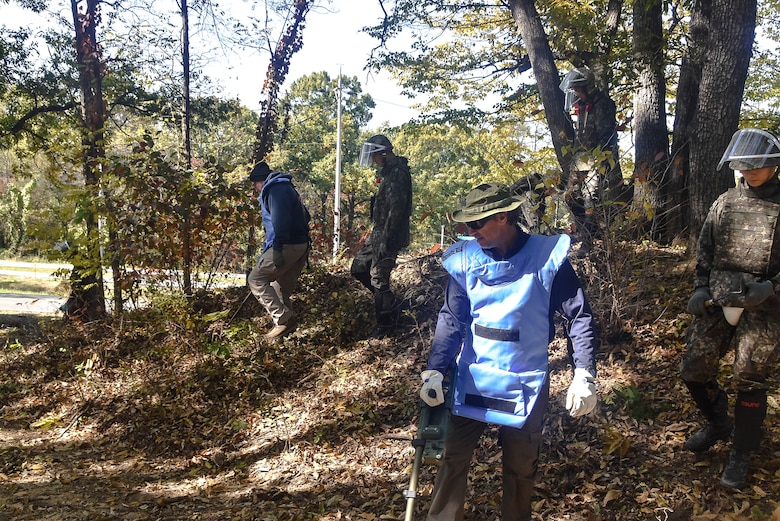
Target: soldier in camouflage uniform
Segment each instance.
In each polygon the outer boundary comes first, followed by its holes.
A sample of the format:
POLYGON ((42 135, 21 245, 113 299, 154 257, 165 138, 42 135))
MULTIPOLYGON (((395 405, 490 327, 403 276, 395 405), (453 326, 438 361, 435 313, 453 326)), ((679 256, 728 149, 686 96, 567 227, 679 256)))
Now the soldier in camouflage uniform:
POLYGON ((742 171, 742 177, 736 186, 720 196, 710 208, 699 237, 694 293, 688 303, 688 311, 695 315, 687 331, 687 349, 682 361, 681 376, 706 421, 705 426, 686 441, 685 448, 695 452, 705 452, 719 440, 728 441, 733 436, 732 450, 720 481, 723 486, 740 489, 747 485, 751 454, 759 448, 763 421, 767 411, 767 370, 780 351, 780 299, 776 292, 780 290, 780 184, 777 167, 780 163, 780 141, 770 133, 754 129, 742 129, 734 134, 718 168, 728 161, 731 169, 742 171), (725 355, 733 341, 736 350, 733 368, 733 386, 737 393, 733 421, 728 414, 728 397, 717 381, 720 358, 725 355))
POLYGON ((351 267, 351 274, 374 294, 377 328, 371 336, 383 336, 389 333, 395 323, 400 304, 392 292, 390 285, 390 276, 400 250, 409 245, 410 237, 410 217, 412 209, 412 187, 411 176, 407 158, 394 155, 393 146, 385 135, 375 135, 365 142, 361 151, 360 166, 370 166, 372 162, 380 168, 377 179, 379 186, 377 194, 372 198, 371 215, 373 227, 369 236, 353 260, 351 267))
POLYGON ((597 223, 593 213, 599 204, 619 199, 622 195, 623 182, 619 163, 616 109, 615 102, 596 86, 595 78, 591 70, 586 67, 571 69, 559 86, 566 94, 566 110, 574 113, 574 125, 576 136, 574 155, 565 193, 566 202, 575 219, 577 237, 582 243, 577 253, 581 257, 591 249, 593 236, 597 233, 597 223))

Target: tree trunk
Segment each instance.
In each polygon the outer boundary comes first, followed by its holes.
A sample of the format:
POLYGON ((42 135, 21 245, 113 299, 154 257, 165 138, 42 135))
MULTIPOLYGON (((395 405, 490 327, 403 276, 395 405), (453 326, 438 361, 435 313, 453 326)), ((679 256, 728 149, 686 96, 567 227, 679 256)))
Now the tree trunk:
MULTIPOLYGON (((183 175, 189 175, 192 163, 191 142, 191 132, 190 67, 188 9, 187 0, 180 0, 180 6, 182 22, 182 64, 183 68, 182 85, 182 111, 181 132, 183 163, 183 175)), ((182 225, 183 271, 183 290, 186 295, 192 295, 192 285, 191 278, 192 264, 191 237, 192 233, 191 212, 191 204, 189 194, 182 193, 182 225)), ((180 186, 187 186, 187 183, 180 183, 180 186)))
POLYGON ((597 53, 583 53, 583 61, 590 66, 596 77, 600 89, 605 93, 609 93, 612 77, 612 69, 609 65, 610 61, 608 58, 611 53, 612 49, 621 20, 623 0, 609 0, 605 17, 604 18, 604 30, 600 33, 598 41, 597 53))
POLYGON ((262 87, 266 97, 262 103, 260 120, 258 124, 254 146, 252 162, 256 163, 263 160, 266 155, 273 150, 273 142, 278 126, 278 117, 277 106, 279 89, 284 82, 289 69, 290 62, 292 55, 302 47, 302 31, 307 13, 313 4, 313 0, 296 0, 294 14, 285 34, 278 43, 274 51, 266 75, 266 79, 262 87))
POLYGON ((81 209, 84 215, 87 237, 73 257, 72 287, 66 310, 67 316, 77 316, 85 320, 95 320, 105 314, 105 301, 103 284, 98 221, 95 202, 99 196, 100 170, 104 158, 103 137, 105 118, 102 91, 102 63, 96 37, 96 28, 99 21, 98 0, 70 0, 75 31, 76 58, 78 66, 81 97, 81 113, 83 125, 83 172, 89 199, 81 209))
POLYGON ((677 90, 675 118, 673 125, 670 174, 664 195, 669 204, 666 234, 671 237, 683 237, 687 239, 696 232, 690 229, 688 219, 690 204, 689 188, 688 183, 690 168, 689 160, 690 148, 690 133, 696 111, 704 52, 706 48, 706 31, 702 29, 706 25, 702 18, 702 9, 692 12, 687 48, 682 59, 677 90))
POLYGON ((570 172, 571 151, 574 140, 574 129, 568 116, 564 111, 564 93, 559 89, 560 77, 549 42, 533 0, 510 0, 509 3, 513 18, 517 25, 530 60, 532 68, 539 90, 551 136, 558 160, 564 172, 570 172))
MULTIPOLYGON (((756 0, 700 0, 694 3, 691 31, 691 46, 687 55, 692 58, 683 73, 690 74, 700 69, 700 82, 695 96, 688 92, 680 93, 690 100, 695 99, 695 112, 675 122, 675 153, 687 152, 688 180, 690 203, 688 216, 690 244, 694 243, 708 210, 716 198, 734 184, 733 172, 726 166, 717 172, 716 167, 733 133, 738 127, 740 111, 754 39, 757 5, 756 0)), ((691 78, 683 78, 681 73, 681 85, 688 89, 694 82, 691 78)))
POLYGON ((636 210, 642 211, 651 210, 652 229, 654 238, 664 237, 665 221, 668 209, 668 204, 664 197, 664 189, 668 172, 669 144, 666 123, 665 98, 666 94, 663 55, 664 46, 661 0, 636 0, 633 16, 634 36, 633 48, 638 72, 638 87, 635 94, 634 110, 635 138, 634 204, 643 207, 636 210))

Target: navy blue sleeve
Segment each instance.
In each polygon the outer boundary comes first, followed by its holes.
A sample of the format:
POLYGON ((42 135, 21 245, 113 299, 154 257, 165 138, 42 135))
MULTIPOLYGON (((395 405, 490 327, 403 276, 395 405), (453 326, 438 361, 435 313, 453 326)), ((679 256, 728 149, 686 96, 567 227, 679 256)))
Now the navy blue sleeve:
POLYGON ((590 305, 585 295, 580 281, 570 263, 567 259, 559 270, 553 282, 551 294, 551 325, 554 312, 561 312, 567 321, 568 334, 572 344, 573 351, 572 356, 575 368, 585 368, 595 376, 596 363, 595 359, 598 347, 597 328, 590 305))
POLYGON ((431 347, 431 351, 428 361, 427 369, 436 370, 446 375, 448 369, 451 363, 460 351, 466 330, 470 323, 470 306, 465 289, 460 286, 454 278, 450 277, 445 292, 444 302, 439 314, 433 341, 431 347))

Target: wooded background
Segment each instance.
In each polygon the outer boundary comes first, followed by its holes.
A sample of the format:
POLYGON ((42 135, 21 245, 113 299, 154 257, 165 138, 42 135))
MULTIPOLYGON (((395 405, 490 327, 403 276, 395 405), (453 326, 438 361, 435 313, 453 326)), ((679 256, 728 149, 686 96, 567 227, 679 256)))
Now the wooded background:
MULTIPOLYGON (((314 216, 315 259, 331 261, 338 100, 342 104, 341 241, 344 259, 364 234, 374 185, 373 171, 356 166, 360 145, 371 133, 384 132, 412 165, 415 191, 413 246, 428 249, 458 234, 448 217, 468 189, 485 180, 511 183, 527 175, 542 174, 550 193, 571 159, 573 131, 558 84, 570 67, 587 65, 596 72, 599 85, 616 101, 621 132, 621 168, 634 194, 614 232, 629 240, 692 244, 711 202, 735 182, 732 170, 715 168, 733 132, 741 125, 777 131, 777 0, 641 0, 450 2, 439 0, 375 0, 387 17, 365 21, 365 31, 377 40, 365 69, 389 71, 408 94, 422 93, 430 99, 417 118, 395 128, 368 128, 374 102, 355 77, 334 78, 321 71, 287 79, 288 67, 303 44, 327 48, 328 42, 306 40, 306 15, 316 7, 339 8, 338 0, 287 0, 256 2, 255 17, 238 18, 211 0, 173 2, 73 0, 69 2, 14 1, 50 22, 44 26, 5 23, 0 40, 0 155, 0 249, 8 255, 61 257, 75 265, 70 278, 82 313, 91 318, 103 313, 103 269, 112 269, 114 306, 119 311, 145 281, 164 270, 176 270, 179 288, 187 294, 216 271, 244 271, 253 261, 258 210, 245 177, 251 164, 265 158, 274 169, 291 172, 314 216), (205 60, 251 46, 268 54, 266 82, 258 86, 259 114, 220 96, 213 79, 202 74, 205 60), (402 53, 387 45, 401 35, 412 43, 402 53), (490 110, 475 108, 485 98, 498 100, 490 110), (52 248, 64 240, 71 247, 63 253, 52 248)), ((567 226, 545 215, 549 230, 567 226)))

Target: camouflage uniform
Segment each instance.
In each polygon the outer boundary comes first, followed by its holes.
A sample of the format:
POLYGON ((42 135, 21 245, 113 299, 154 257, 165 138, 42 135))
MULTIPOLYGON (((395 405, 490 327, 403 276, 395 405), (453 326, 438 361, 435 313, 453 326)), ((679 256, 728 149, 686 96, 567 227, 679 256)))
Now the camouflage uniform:
MULTIPOLYGON (((699 236, 695 288, 709 287, 714 301, 719 304, 739 306, 739 293, 744 282, 772 279, 780 273, 780 226, 778 222, 780 211, 780 182, 775 178, 762 187, 748 189, 744 179, 735 187, 719 197, 710 210, 699 236)), ((780 296, 774 295, 758 307, 745 309, 736 326, 730 326, 720 310, 714 309, 712 313, 694 319, 687 331, 688 343, 681 370, 684 381, 707 383, 717 379, 720 358, 727 352, 733 338, 736 344, 736 356, 733 370, 735 389, 747 391, 766 388, 767 365, 778 355, 780 338, 780 296)))
POLYGON ((373 225, 371 233, 353 260, 351 267, 351 274, 376 295, 377 320, 387 322, 390 310, 395 304, 395 299, 390 290, 390 274, 396 263, 398 252, 410 244, 410 217, 412 209, 412 183, 407 157, 396 156, 392 162, 384 166, 379 174, 379 189, 373 200, 371 216, 373 225))
POLYGON ((596 230, 592 213, 598 204, 610 200, 616 200, 621 194, 617 193, 622 184, 622 176, 618 160, 618 142, 616 128, 616 105, 605 93, 595 89, 586 100, 578 100, 574 107, 577 118, 575 126, 578 149, 575 153, 566 192, 566 201, 577 222, 578 231, 586 234, 581 239, 586 240, 592 237, 596 230))
POLYGON ((705 426, 686 441, 685 448, 695 452, 706 451, 719 440, 728 441, 733 436, 732 449, 721 479, 722 486, 741 489, 746 485, 751 453, 759 449, 762 433, 762 425, 767 412, 767 372, 772 361, 778 356, 780 339, 780 300, 774 280, 780 271, 780 183, 776 175, 758 187, 750 187, 742 178, 737 186, 719 197, 711 207, 699 237, 695 284, 696 292, 709 291, 716 306, 708 308, 699 316, 695 316, 687 331, 687 347, 681 364, 681 376, 697 406, 706 419, 705 426), (728 394, 718 385, 719 363, 733 342, 736 348, 732 383, 737 392, 733 421, 728 412, 728 394), (772 280, 775 293, 756 306, 745 307, 745 283, 772 280), (717 305, 745 308, 735 325, 731 325, 717 305))

